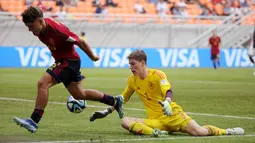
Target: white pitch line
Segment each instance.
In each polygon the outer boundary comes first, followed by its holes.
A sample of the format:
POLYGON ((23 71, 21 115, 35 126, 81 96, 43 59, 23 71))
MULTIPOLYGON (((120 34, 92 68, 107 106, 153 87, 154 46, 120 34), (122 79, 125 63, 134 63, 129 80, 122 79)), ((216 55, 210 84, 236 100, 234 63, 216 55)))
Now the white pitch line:
POLYGON ((127 142, 144 141, 153 141, 170 140, 183 140, 196 139, 200 139, 217 138, 234 138, 251 137, 255 137, 255 134, 250 134, 246 135, 243 135, 227 136, 212 136, 194 137, 190 136, 180 137, 176 137, 152 138, 142 138, 144 137, 133 139, 135 138, 118 139, 108 139, 92 140, 94 139, 88 140, 82 140, 64 141, 48 141, 30 142, 17 142, 20 143, 82 143, 93 142, 95 143, 100 142, 98 143, 105 142, 127 142))
MULTIPOLYGON (((236 116, 228 115, 211 114, 203 113, 187 112, 186 112, 187 114, 194 115, 205 116, 216 117, 229 118, 240 119, 255 120, 255 118, 253 117, 236 116)), ((15 101, 29 102, 33 103, 35 102, 34 100, 20 99, 16 98, 12 98, 0 97, 0 100, 15 101)), ((134 108, 125 108, 125 110, 136 111, 145 111, 144 109, 134 108)), ((95 108, 100 108, 104 109, 107 107, 105 106, 100 106, 92 105, 88 105, 88 107, 95 108)), ((59 102, 47 102, 50 104, 65 105, 65 103, 59 102)))
MULTIPOLYGON (((207 84, 241 84, 254 85, 254 82, 246 82, 230 81, 221 81, 205 80, 171 80, 170 78, 170 82, 175 83, 190 83, 207 84)), ((98 77, 90 76, 92 77, 87 77, 86 80, 90 80, 105 81, 127 81, 127 78, 119 77, 98 77)), ((26 76, 25 72, 24 74, 20 73, 22 74, 13 74, 6 73, 3 75, 1 76, 18 77, 22 77, 22 78, 26 77, 26 76)), ((26 80, 24 81, 18 81, 21 82, 26 82, 26 80)), ((9 82, 11 83, 13 81, 7 81, 9 82)), ((17 81, 18 80, 14 81, 17 82, 17 81)), ((4 82, 3 83, 7 82, 6 81, 4 82)))

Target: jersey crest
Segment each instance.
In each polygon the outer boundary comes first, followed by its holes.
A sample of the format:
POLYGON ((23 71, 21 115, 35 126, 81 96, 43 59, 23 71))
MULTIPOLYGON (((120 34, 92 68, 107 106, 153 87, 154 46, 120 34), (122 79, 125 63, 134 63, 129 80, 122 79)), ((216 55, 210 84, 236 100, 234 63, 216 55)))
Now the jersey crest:
POLYGON ((152 89, 154 88, 154 84, 152 82, 148 81, 148 86, 151 90, 152 89))

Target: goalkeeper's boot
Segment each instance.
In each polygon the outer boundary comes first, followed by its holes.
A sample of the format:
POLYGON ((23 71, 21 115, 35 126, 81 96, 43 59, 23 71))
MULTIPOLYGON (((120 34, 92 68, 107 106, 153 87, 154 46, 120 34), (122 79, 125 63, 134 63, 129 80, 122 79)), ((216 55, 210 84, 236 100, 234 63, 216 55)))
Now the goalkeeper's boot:
POLYGON ((226 134, 229 135, 244 135, 245 133, 244 129, 239 127, 235 128, 230 128, 226 129, 226 134))
POLYGON ((121 120, 123 118, 124 114, 124 97, 121 95, 119 95, 115 97, 115 103, 114 107, 118 113, 121 120))
POLYGON ((23 127, 32 133, 35 133, 37 131, 38 127, 36 123, 31 119, 29 118, 25 119, 21 119, 17 117, 14 117, 14 121, 16 124, 21 126, 22 127, 23 127))
POLYGON ((152 136, 159 137, 168 136, 169 132, 168 134, 168 131, 162 131, 158 129, 153 129, 152 134, 154 135, 152 136))

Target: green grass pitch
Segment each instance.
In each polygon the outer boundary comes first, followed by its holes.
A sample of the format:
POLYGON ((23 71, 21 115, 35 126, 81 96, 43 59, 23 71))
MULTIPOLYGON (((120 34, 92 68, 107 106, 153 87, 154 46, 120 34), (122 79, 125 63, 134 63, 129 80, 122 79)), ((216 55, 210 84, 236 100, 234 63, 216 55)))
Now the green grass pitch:
MULTIPOLYGON (((23 118, 31 115, 34 105, 34 100, 36 96, 37 81, 46 69, 7 69, 2 68, 0 71, 0 142, 28 142, 47 141, 52 142, 56 141, 65 142, 132 142, 151 143, 155 142, 172 143, 206 143, 210 142, 219 143, 238 143, 242 142, 255 143, 255 76, 252 75, 253 69, 249 68, 237 69, 232 68, 215 70, 213 69, 161 69, 167 74, 168 78, 172 84, 174 97, 178 104, 180 104, 186 112, 201 125, 209 124, 224 128, 240 126, 246 130, 245 136, 198 137, 191 137, 186 134, 175 133, 167 137, 157 138, 149 136, 135 136, 120 127, 121 121, 115 111, 106 118, 93 122, 89 122, 90 115, 95 111, 104 109, 101 106, 106 106, 97 102, 87 101, 88 105, 84 112, 77 114, 70 113, 67 109, 65 103, 69 94, 62 84, 56 86, 50 89, 49 94, 49 101, 55 103, 49 103, 46 108, 45 113, 39 125, 39 129, 36 134, 32 134, 20 127, 14 124, 13 119, 14 116, 23 118), (92 104, 97 107, 91 107, 92 104)), ((87 77, 83 82, 83 87, 96 89, 109 94, 116 95, 121 94, 125 87, 127 78, 132 74, 128 69, 82 69, 82 73, 87 77)), ((134 109, 143 109, 143 105, 135 94, 125 106, 125 115, 135 117, 146 118, 145 112, 141 110, 131 110, 134 109)))

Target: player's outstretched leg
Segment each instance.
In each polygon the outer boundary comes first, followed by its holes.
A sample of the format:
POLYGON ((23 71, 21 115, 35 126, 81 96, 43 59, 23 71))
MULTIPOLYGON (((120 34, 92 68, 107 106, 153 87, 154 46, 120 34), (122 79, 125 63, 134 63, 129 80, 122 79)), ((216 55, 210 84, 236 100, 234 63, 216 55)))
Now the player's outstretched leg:
POLYGON ((32 133, 35 133, 37 131, 38 127, 36 123, 31 119, 29 118, 25 119, 21 119, 17 117, 14 117, 14 121, 16 124, 21 126, 22 127, 23 127, 32 133))
POLYGON ((244 129, 237 127, 239 128, 220 129, 222 128, 215 127, 217 126, 207 125, 201 126, 197 124, 194 120, 193 120, 189 121, 189 122, 185 128, 185 132, 186 132, 193 136, 210 136, 227 135, 244 135, 244 129))
POLYGON ((113 106, 117 111, 119 115, 120 118, 123 118, 124 114, 124 99, 122 95, 116 96, 116 97, 106 94, 103 93, 99 91, 92 89, 83 89, 81 82, 72 82, 67 86, 66 86, 68 90, 75 99, 85 100, 98 101, 107 105, 113 106))
POLYGON ((146 125, 144 120, 142 119, 130 117, 124 117, 122 120, 122 127, 127 130, 131 133, 135 134, 136 135, 151 135, 156 137, 167 136, 169 134, 168 131, 165 131, 158 129, 156 126, 155 129, 152 128, 146 125))
POLYGON ((33 133, 34 133, 37 131, 38 127, 37 125, 40 121, 42 117, 44 112, 44 108, 46 107, 48 100, 48 89, 52 86, 56 85, 58 83, 47 73, 45 73, 40 79, 38 82, 37 89, 37 96, 36 101, 35 108, 33 112, 30 117, 31 118, 21 119, 17 117, 14 117, 14 122, 23 127, 29 131, 33 133))

